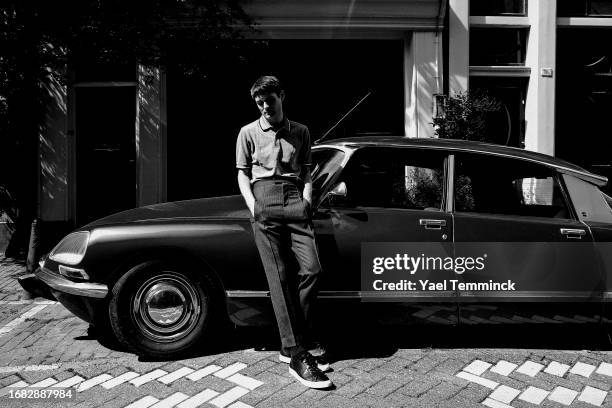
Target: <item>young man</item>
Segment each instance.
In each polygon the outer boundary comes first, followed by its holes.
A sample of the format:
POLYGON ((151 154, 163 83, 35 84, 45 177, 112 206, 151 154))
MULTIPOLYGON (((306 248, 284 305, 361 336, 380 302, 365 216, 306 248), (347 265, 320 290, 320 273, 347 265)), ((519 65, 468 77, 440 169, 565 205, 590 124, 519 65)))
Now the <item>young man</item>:
POLYGON ((312 195, 310 134, 306 126, 287 119, 283 111, 284 92, 278 78, 271 76, 263 76, 254 83, 250 92, 261 114, 260 118, 242 128, 238 135, 236 149, 236 161, 239 188, 253 217, 251 221, 255 239, 265 271, 282 344, 280 356, 281 361, 289 362, 289 371, 298 381, 311 388, 328 388, 332 383, 322 371, 330 367, 322 359, 313 357, 306 348, 306 327, 311 317, 312 305, 316 298, 321 268, 318 257, 310 213, 312 195), (294 253, 300 269, 297 274, 289 267, 294 253))

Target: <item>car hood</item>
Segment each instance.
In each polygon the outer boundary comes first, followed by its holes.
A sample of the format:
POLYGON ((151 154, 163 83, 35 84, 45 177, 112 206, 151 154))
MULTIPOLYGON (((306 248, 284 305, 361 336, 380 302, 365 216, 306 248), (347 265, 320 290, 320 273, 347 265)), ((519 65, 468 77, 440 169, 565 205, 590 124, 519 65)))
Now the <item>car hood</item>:
POLYGON ((146 206, 128 210, 111 215, 97 220, 83 227, 84 229, 112 224, 118 224, 151 220, 159 219, 180 218, 249 218, 249 213, 243 198, 239 194, 234 196, 229 196, 170 202, 146 206))

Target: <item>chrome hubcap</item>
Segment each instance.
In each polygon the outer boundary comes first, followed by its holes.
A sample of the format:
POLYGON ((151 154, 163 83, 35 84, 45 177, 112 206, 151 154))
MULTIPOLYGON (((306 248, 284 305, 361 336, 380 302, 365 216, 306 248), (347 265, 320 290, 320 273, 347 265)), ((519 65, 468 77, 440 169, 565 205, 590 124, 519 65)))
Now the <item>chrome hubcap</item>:
POLYGON ((148 280, 141 285, 134 298, 132 306, 134 319, 141 332, 149 339, 160 342, 170 342, 179 340, 189 334, 194 328, 201 313, 200 300, 198 293, 191 283, 181 275, 171 272, 162 272, 148 280))

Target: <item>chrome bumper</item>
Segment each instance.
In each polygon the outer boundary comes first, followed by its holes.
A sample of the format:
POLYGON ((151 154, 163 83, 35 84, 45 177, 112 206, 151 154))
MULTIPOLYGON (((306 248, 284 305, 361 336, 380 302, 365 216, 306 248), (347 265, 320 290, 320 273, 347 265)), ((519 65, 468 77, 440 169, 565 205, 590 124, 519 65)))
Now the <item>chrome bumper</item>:
POLYGON ((69 294, 86 297, 97 298, 104 298, 107 294, 108 290, 108 286, 103 284, 83 282, 74 282, 62 276, 43 267, 40 267, 35 272, 36 276, 53 290, 69 294))

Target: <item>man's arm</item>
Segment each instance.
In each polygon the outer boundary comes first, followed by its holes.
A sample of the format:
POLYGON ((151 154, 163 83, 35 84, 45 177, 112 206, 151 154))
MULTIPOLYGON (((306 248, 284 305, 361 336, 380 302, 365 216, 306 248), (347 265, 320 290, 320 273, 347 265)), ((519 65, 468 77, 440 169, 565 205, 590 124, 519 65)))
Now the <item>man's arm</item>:
POLYGON ((240 191, 250 211, 252 216, 254 216, 254 209, 255 199, 252 190, 249 176, 247 173, 248 170, 242 169, 238 169, 238 174, 237 178, 240 191))

